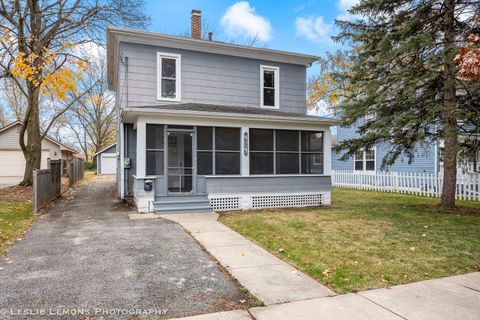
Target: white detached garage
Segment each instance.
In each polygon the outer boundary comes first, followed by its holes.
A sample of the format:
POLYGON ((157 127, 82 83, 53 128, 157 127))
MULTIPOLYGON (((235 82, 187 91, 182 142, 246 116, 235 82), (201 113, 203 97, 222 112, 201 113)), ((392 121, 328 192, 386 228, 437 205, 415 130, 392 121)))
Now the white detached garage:
POLYGON ((117 161, 116 144, 113 144, 101 150, 93 155, 94 160, 96 163, 97 170, 97 174, 116 174, 117 165, 117 161))
MULTIPOLYGON (((16 121, 0 129, 0 187, 18 184, 23 178, 25 167, 25 159, 19 144, 19 136, 20 128, 22 123, 20 121, 16 121)), ((62 168, 68 164, 68 161, 72 159, 74 154, 78 152, 78 151, 46 135, 42 142, 41 159, 41 169, 46 169, 48 166, 48 160, 62 160, 62 168)))

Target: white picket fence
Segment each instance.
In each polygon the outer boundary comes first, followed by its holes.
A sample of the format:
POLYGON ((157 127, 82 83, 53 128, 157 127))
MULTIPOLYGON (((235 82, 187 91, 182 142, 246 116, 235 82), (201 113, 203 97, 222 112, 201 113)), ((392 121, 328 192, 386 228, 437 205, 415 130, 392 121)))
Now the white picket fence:
MULTIPOLYGON (((442 189, 443 178, 441 174, 414 172, 376 172, 374 173, 341 170, 337 171, 332 171, 332 183, 334 187, 376 191, 402 193, 430 197, 440 197, 442 189)), ((480 201, 480 173, 472 173, 468 174, 457 174, 457 199, 465 200, 480 201)))

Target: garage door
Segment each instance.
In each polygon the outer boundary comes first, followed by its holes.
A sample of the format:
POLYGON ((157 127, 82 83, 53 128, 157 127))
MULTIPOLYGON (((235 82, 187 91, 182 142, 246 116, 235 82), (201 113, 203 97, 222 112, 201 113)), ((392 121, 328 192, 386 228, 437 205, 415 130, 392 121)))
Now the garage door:
MULTIPOLYGON (((0 153, 0 185, 11 185, 18 184, 22 180, 25 168, 25 163, 24 156, 22 151, 12 150, 2 150, 0 153)), ((49 151, 42 151, 41 168, 44 169, 48 167, 49 151)))
POLYGON ((101 168, 101 174, 115 174, 116 172, 116 167, 117 163, 116 154, 102 154, 101 157, 101 165, 100 170, 101 168))

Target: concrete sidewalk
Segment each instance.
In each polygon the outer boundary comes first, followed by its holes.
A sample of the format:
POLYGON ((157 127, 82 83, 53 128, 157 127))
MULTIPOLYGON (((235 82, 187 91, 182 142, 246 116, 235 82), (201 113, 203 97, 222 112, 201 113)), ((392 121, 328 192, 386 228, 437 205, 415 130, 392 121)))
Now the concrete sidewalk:
POLYGON ((268 305, 336 295, 334 292, 260 247, 217 221, 218 214, 181 214, 179 215, 166 215, 162 217, 179 223, 211 254, 245 287, 254 295, 268 305))
POLYGON ((265 307, 252 308, 248 312, 238 310, 197 316, 181 319, 190 320, 245 320, 249 319, 264 320, 292 319, 307 320, 340 320, 344 319, 367 320, 397 320, 401 319, 414 320, 480 320, 480 272, 396 286, 388 289, 378 289, 342 295, 337 295, 325 287, 217 221, 218 214, 204 214, 188 215, 166 215, 162 217, 179 223, 216 258, 244 286, 253 294, 265 303, 265 307))

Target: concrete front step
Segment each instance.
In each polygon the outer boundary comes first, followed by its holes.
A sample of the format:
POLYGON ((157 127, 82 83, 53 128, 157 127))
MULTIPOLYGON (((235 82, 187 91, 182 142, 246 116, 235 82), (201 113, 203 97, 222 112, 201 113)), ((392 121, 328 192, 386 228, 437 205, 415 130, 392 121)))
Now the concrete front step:
POLYGON ((165 197, 158 197, 154 203, 154 207, 155 213, 159 214, 174 213, 207 213, 212 211, 209 200, 206 196, 167 196, 165 197))

